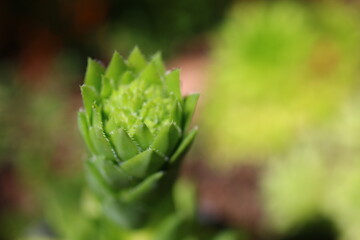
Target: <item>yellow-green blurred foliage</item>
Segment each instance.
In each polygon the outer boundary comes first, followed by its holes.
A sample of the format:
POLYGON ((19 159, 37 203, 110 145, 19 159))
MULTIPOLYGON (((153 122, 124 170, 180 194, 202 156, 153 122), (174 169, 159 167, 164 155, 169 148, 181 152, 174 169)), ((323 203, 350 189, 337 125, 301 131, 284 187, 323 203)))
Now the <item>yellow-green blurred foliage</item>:
POLYGON ((203 145, 211 158, 220 163, 237 161, 241 159, 261 159, 284 150, 303 132, 318 126, 331 118, 338 108, 354 91, 357 81, 360 58, 359 46, 360 32, 357 13, 350 7, 337 4, 300 4, 293 1, 286 1, 236 5, 215 40, 211 73, 207 100, 203 114, 202 129, 202 137, 203 145))
POLYGON ((263 180, 264 198, 265 208, 267 212, 269 223, 280 232, 287 231, 305 224, 318 216, 325 216, 331 219, 339 230, 341 239, 360 239, 360 231, 358 227, 360 223, 360 163, 359 159, 360 153, 360 113, 359 109, 360 99, 358 97, 349 103, 345 104, 334 119, 311 133, 301 137, 288 153, 278 157, 270 164, 263 180))

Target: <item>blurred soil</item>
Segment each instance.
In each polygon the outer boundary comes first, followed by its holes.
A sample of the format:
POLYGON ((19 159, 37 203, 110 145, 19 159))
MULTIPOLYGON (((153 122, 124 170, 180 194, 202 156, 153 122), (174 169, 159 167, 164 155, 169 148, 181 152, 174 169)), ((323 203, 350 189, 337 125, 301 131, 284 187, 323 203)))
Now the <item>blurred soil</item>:
POLYGON ((246 229, 254 236, 258 235, 263 230, 262 227, 263 210, 261 206, 260 187, 260 179, 262 170, 259 166, 245 165, 239 165, 226 172, 217 170, 210 167, 203 161, 188 161, 184 164, 183 171, 184 176, 191 179, 195 183, 198 188, 199 202, 199 215, 202 220, 210 224, 231 226, 246 229))

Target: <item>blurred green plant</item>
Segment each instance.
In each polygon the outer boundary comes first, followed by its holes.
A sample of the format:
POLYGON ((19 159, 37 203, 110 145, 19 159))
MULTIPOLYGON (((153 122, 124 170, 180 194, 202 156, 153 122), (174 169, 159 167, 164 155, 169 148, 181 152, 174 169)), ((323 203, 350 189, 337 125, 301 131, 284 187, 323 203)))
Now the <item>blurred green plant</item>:
POLYGON ((269 167, 263 180, 264 201, 269 223, 279 231, 284 232, 303 226, 320 216, 325 216, 334 223, 339 232, 340 239, 356 239, 360 237, 358 226, 360 219, 358 212, 360 200, 360 180, 359 176, 360 170, 360 163, 358 157, 360 153, 359 136, 360 124, 359 97, 355 97, 352 101, 344 104, 334 119, 311 133, 301 137, 288 153, 277 157, 269 167))
MULTIPOLYGON (((26 228, 30 226, 42 225, 39 223, 51 221, 53 210, 50 206, 49 198, 57 199, 57 204, 66 210, 68 201, 61 201, 67 198, 75 197, 72 201, 76 201, 76 193, 81 186, 80 162, 79 160, 81 153, 79 145, 80 141, 76 133, 76 122, 69 120, 72 112, 68 107, 72 105, 70 96, 61 91, 59 87, 49 86, 39 89, 31 89, 19 86, 14 83, 2 87, 1 102, 5 105, 1 108, 0 123, 1 133, 4 134, 0 142, 0 152, 1 186, 9 186, 4 188, 8 193, 9 203, 4 203, 3 208, 8 209, 14 208, 14 212, 9 212, 0 230, 0 239, 14 239, 27 233, 26 228), (64 186, 67 186, 66 190, 67 194, 57 192, 64 186), (2 176, 8 176, 5 180, 2 176), (13 228, 8 226, 12 224, 13 228)), ((52 231, 56 232, 56 227, 51 225, 52 231)))
POLYGON ((360 54, 359 47, 360 36, 357 11, 339 3, 313 4, 303 5, 294 1, 273 2, 240 4, 235 7, 216 38, 214 46, 211 81, 208 90, 207 103, 204 108, 203 116, 204 135, 199 137, 204 142, 202 146, 212 146, 207 149, 208 157, 218 164, 224 164, 243 160, 266 159, 273 154, 281 152, 291 145, 299 134, 314 128, 330 119, 341 105, 354 91, 357 81, 360 54))

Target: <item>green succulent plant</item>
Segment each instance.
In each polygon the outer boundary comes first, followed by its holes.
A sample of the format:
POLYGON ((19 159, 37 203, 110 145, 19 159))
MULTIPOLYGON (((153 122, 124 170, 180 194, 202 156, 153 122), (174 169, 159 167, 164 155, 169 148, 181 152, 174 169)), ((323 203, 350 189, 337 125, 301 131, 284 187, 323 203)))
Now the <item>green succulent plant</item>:
POLYGON ((138 48, 134 48, 126 61, 115 51, 107 68, 93 60, 89 59, 84 83, 81 87, 84 109, 80 110, 78 116, 78 122, 81 134, 89 150, 90 156, 86 163, 86 174, 90 186, 100 199, 106 215, 120 225, 129 228, 135 228, 143 226, 156 211, 156 206, 167 199, 172 185, 176 177, 181 159, 193 141, 197 131, 197 127, 187 132, 198 98, 198 93, 182 97, 180 89, 179 70, 166 72, 160 54, 155 54, 148 62, 138 48))

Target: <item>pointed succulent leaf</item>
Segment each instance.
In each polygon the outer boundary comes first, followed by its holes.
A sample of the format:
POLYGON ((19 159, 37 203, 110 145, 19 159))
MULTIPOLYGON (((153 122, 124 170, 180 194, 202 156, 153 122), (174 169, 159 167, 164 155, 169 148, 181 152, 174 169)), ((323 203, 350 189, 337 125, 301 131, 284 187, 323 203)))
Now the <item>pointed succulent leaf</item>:
POLYGON ((177 144, 181 136, 181 133, 179 129, 172 123, 162 127, 159 132, 157 136, 155 138, 153 143, 151 147, 165 156, 169 156, 172 152, 177 144))
POLYGON ((125 131, 121 128, 118 129, 110 133, 110 139, 114 147, 117 154, 121 161, 125 161, 135 156, 139 152, 138 148, 134 142, 127 133, 126 131, 125 131))
POLYGON ((102 114, 101 107, 97 106, 99 105, 93 104, 92 107, 92 116, 91 121, 92 119, 92 124, 90 125, 101 128, 102 130, 103 126, 103 118, 102 114))
MULTIPOLYGON (((111 133, 119 128, 118 125, 118 124, 115 118, 111 118, 107 120, 104 127, 105 132, 110 133, 111 133)), ((108 134, 110 140, 110 135, 112 134, 108 134)))
POLYGON ((172 93, 176 96, 177 99, 181 99, 180 79, 180 73, 179 69, 177 69, 172 71, 165 76, 165 81, 168 91, 172 93))
POLYGON ((112 220, 119 225, 125 228, 137 228, 141 226, 146 220, 146 218, 144 218, 144 210, 142 206, 137 204, 125 203, 117 199, 113 198, 109 198, 104 201, 104 212, 107 217, 112 220))
POLYGON ((111 93, 113 86, 114 88, 113 79, 110 78, 104 75, 102 77, 102 84, 100 96, 103 99, 109 97, 111 93))
POLYGON ((125 85, 131 83, 135 78, 135 77, 131 71, 125 71, 125 73, 120 77, 119 84, 121 85, 125 85))
POLYGON ((129 175, 123 170, 117 164, 110 161, 104 161, 103 163, 102 170, 103 168, 104 177, 111 186, 116 189, 126 188, 132 186, 137 183, 136 179, 129 175))
POLYGON ((148 177, 142 182, 140 183, 135 187, 127 191, 122 194, 122 198, 127 202, 136 202, 144 200, 149 198, 149 195, 153 194, 153 193, 157 186, 159 181, 163 177, 164 173, 162 172, 158 172, 153 174, 148 177))
POLYGON ((165 73, 165 67, 163 62, 162 57, 160 52, 158 52, 152 57, 152 61, 156 64, 155 65, 159 74, 162 75, 165 73))
POLYGON ((88 61, 87 68, 85 76, 85 85, 91 86, 94 87, 97 92, 100 92, 101 86, 101 76, 104 72, 104 68, 101 64, 96 61, 89 58, 88 61))
POLYGON ((176 162, 177 162, 177 160, 184 156, 190 147, 199 129, 195 128, 188 133, 178 147, 175 152, 171 157, 170 162, 172 164, 176 162))
POLYGON ((101 155, 111 159, 114 158, 114 154, 113 152, 110 144, 106 138, 105 134, 104 133, 99 127, 90 127, 89 130, 89 135, 94 146, 95 152, 96 150, 96 155, 101 155))
POLYGON ((112 160, 115 156, 114 150, 113 150, 111 145, 104 131, 103 130, 103 126, 101 110, 98 106, 94 105, 93 104, 92 119, 92 125, 89 129, 89 135, 95 149, 97 153, 97 155, 102 155, 112 160))
POLYGON ((145 80, 146 82, 155 84, 159 84, 161 83, 161 79, 156 66, 154 62, 151 62, 147 64, 147 65, 141 73, 140 76, 140 78, 145 80))
POLYGON ((154 239, 159 240, 169 240, 167 239, 176 240, 182 240, 186 238, 186 235, 188 235, 190 230, 189 228, 188 219, 186 219, 183 215, 179 214, 174 214, 169 217, 163 221, 155 235, 154 239))
POLYGON ((164 159, 157 154, 157 153, 150 149, 149 149, 137 155, 131 159, 130 159, 122 164, 121 163, 121 168, 127 173, 131 176, 137 177, 137 178, 141 179, 159 170, 163 164, 164 163, 164 159))
POLYGON ((176 101, 174 104, 171 114, 170 118, 180 129, 182 125, 183 109, 183 108, 180 101, 176 101))
POLYGON ((96 166, 92 158, 86 162, 86 177, 89 184, 92 190, 100 196, 105 196, 112 195, 114 194, 111 189, 109 185, 108 185, 96 166))
POLYGON ((119 85, 118 84, 121 76, 127 69, 127 67, 126 65, 123 58, 121 57, 119 53, 115 51, 110 62, 108 67, 107 67, 105 75, 109 78, 114 80, 115 86, 119 85))
POLYGON ((82 96, 83 102, 86 112, 87 116, 91 116, 92 114, 92 108, 93 104, 97 101, 98 97, 98 93, 96 91, 94 87, 87 85, 83 85, 80 87, 82 96))
POLYGON ((146 125, 146 124, 143 123, 139 125, 135 131, 135 133, 133 137, 134 139, 140 146, 143 150, 147 149, 153 141, 154 139, 154 137, 149 129, 146 125))
POLYGON ((129 56, 127 61, 129 68, 133 69, 136 73, 139 73, 142 69, 146 67, 147 63, 147 62, 145 58, 142 54, 138 47, 135 47, 129 56))
POLYGON ((192 117, 194 113, 199 96, 199 94, 193 94, 186 96, 184 99, 184 124, 183 129, 186 130, 187 130, 191 122, 192 117))
POLYGON ((102 176, 102 177, 107 184, 115 191, 124 188, 132 186, 138 182, 138 181, 123 171, 116 162, 112 161, 111 161, 103 156, 92 157, 91 161, 102 176))
POLYGON ((89 126, 87 118, 85 112, 80 110, 78 113, 78 124, 80 132, 90 152, 95 153, 95 150, 90 138, 89 133, 89 126))

